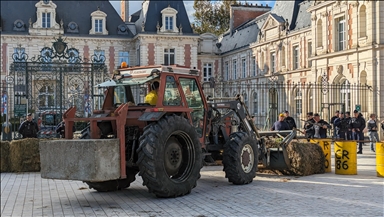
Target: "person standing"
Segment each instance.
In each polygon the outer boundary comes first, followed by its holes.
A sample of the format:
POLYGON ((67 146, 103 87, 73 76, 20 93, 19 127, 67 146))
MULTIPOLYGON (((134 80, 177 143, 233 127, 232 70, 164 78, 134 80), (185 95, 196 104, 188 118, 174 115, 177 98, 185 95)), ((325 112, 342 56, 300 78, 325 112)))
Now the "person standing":
POLYGON ((357 154, 362 154, 363 143, 364 137, 363 131, 365 127, 366 126, 365 121, 361 114, 356 110, 354 110, 354 116, 351 120, 350 126, 352 131, 352 139, 355 140, 359 141, 359 148, 357 154))
POLYGON ((335 119, 334 123, 333 123, 335 127, 336 135, 337 133, 337 138, 341 139, 346 140, 347 136, 348 128, 348 123, 346 119, 344 118, 344 114, 342 111, 340 114, 339 112, 339 117, 335 119))
POLYGON ((285 115, 283 114, 279 114, 279 120, 275 122, 271 128, 271 131, 275 131, 273 130, 279 131, 286 130, 290 130, 289 127, 289 125, 284 121, 285 117, 285 115))
POLYGON ((307 119, 308 120, 304 121, 304 129, 305 135, 307 138, 311 138, 311 135, 308 135, 307 132, 308 126, 314 122, 313 117, 313 112, 308 112, 307 115, 307 119))
POLYGON ((327 129, 331 129, 331 125, 327 122, 322 119, 320 119, 320 115, 317 113, 315 113, 313 117, 313 121, 308 123, 308 124, 306 127, 306 133, 308 138, 326 138, 327 136, 327 129))
POLYGON ((331 119, 331 121, 330 119, 332 126, 333 124, 333 130, 334 128, 333 133, 333 138, 336 138, 337 137, 337 133, 335 127, 334 122, 338 117, 339 119, 339 111, 338 109, 335 113, 335 114, 331 119))
POLYGON ((375 152, 375 142, 377 142, 379 141, 378 130, 378 126, 377 124, 376 115, 371 113, 370 118, 367 122, 368 136, 369 136, 371 151, 374 152, 375 152))
POLYGON ((347 124, 346 129, 347 127, 346 140, 352 140, 352 128, 350 127, 351 119, 350 112, 348 111, 346 112, 345 113, 345 119, 347 124))
POLYGON ((26 119, 20 126, 18 130, 18 131, 23 137, 24 138, 37 138, 38 127, 36 123, 32 120, 32 114, 30 113, 28 113, 26 119))
POLYGON ((289 113, 287 110, 283 113, 285 114, 285 118, 284 121, 287 122, 288 126, 289 126, 289 130, 292 130, 293 128, 297 128, 294 118, 293 119, 290 115, 289 117, 289 113))

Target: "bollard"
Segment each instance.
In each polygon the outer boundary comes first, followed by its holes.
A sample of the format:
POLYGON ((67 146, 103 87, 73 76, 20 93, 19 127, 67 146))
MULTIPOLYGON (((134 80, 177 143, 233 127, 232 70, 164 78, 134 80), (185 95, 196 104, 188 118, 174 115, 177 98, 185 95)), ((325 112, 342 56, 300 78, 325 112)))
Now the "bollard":
POLYGON ((384 177, 384 141, 382 142, 376 142, 376 166, 377 176, 380 177, 384 177))
POLYGON ((330 172, 332 171, 331 164, 331 139, 311 139, 310 141, 311 143, 315 143, 319 145, 322 149, 325 157, 325 172, 330 172))
POLYGON ((335 174, 344 175, 357 175, 357 154, 356 141, 335 141, 334 145, 335 157, 335 174))

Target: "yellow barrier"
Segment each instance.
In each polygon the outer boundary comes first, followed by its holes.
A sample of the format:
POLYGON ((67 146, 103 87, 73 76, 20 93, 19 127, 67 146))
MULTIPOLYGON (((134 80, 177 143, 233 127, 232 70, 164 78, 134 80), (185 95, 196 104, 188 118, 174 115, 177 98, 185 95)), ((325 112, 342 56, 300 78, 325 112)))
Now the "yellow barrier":
POLYGON ((331 139, 311 139, 310 141, 311 143, 315 143, 319 145, 322 149, 325 156, 325 172, 330 172, 332 171, 331 166, 331 139))
POLYGON ((376 166, 377 176, 380 177, 384 177, 384 142, 377 142, 376 145, 376 166))
POLYGON ((335 141, 334 145, 335 157, 335 174, 346 175, 357 175, 357 154, 356 141, 335 141))

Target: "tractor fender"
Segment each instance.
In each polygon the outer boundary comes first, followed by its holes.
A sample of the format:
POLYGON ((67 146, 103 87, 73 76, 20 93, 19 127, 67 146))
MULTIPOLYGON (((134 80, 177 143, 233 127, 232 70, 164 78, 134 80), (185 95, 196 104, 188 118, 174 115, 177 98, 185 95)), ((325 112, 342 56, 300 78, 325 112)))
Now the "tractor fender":
POLYGON ((141 121, 157 121, 161 119, 161 118, 167 113, 163 111, 159 112, 161 111, 157 112, 145 112, 140 116, 138 120, 141 121))

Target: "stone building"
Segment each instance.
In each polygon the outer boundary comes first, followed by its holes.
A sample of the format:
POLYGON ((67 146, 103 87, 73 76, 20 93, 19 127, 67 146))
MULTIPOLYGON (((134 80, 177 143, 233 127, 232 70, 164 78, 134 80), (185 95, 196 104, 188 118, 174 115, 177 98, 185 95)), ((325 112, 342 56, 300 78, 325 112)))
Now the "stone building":
MULTIPOLYGON (((34 111, 62 107, 67 108, 71 102, 69 98, 73 96, 74 89, 79 97, 89 100, 89 96, 97 95, 99 90, 92 89, 93 83, 107 79, 113 71, 124 61, 130 66, 154 64, 176 64, 197 67, 197 48, 199 36, 193 32, 182 0, 168 2, 144 0, 142 4, 142 9, 129 16, 125 14, 119 15, 109 1, 68 1, 36 0, 34 1, 1 1, 0 29, 1 33, 1 69, 2 113, 9 112, 12 116, 15 104, 27 103, 29 110, 34 111), (74 70, 65 68, 67 74, 63 77, 58 77, 59 69, 65 67, 65 63, 78 64, 94 63, 95 60, 105 65, 106 75, 98 76, 80 73, 80 69, 74 70), (63 40, 67 46, 62 54, 58 55, 56 47, 51 44, 59 39, 63 40), (28 62, 29 66, 15 73, 15 63, 28 62), (32 63, 37 60, 42 60, 44 67, 38 70, 33 70, 32 63), (18 99, 16 95, 28 98, 27 102, 18 99), (31 75, 30 79, 26 79, 26 71, 31 75), (77 79, 71 79, 75 74, 77 79), (70 83, 71 80, 77 81, 70 83)), ((88 103, 91 109, 100 106, 100 99, 95 98, 88 103)), ((123 12, 128 11, 128 1, 123 1, 123 12)))
POLYGON ((230 29, 222 35, 217 37, 206 34, 201 35, 199 47, 199 67, 202 71, 213 70, 216 83, 214 94, 212 89, 210 94, 229 96, 239 94, 243 95, 250 112, 257 117, 257 125, 261 128, 268 128, 277 119, 277 115, 287 109, 295 119, 299 127, 304 123, 300 120, 306 118, 306 113, 311 111, 320 113, 325 120, 329 120, 335 110, 350 111, 358 108, 366 118, 371 113, 379 114, 379 119, 384 119, 383 88, 384 75, 380 72, 383 66, 383 41, 384 21, 383 16, 378 12, 384 10, 384 2, 376 1, 276 1, 272 10, 269 6, 244 4, 232 6, 231 13, 230 29))

